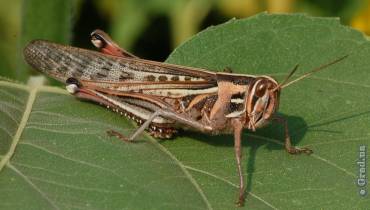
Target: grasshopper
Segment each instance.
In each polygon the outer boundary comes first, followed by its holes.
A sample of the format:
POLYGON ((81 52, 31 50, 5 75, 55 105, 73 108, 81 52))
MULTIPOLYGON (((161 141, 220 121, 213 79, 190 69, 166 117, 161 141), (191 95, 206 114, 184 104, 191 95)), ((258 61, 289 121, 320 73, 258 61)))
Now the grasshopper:
POLYGON ((94 46, 98 48, 100 52, 62 45, 42 40, 31 41, 24 49, 24 56, 29 65, 49 76, 66 84, 66 90, 78 98, 95 102, 105 106, 110 109, 135 121, 139 126, 137 130, 127 137, 115 131, 109 131, 109 133, 129 142, 133 141, 145 130, 155 138, 170 138, 181 128, 191 129, 210 134, 220 134, 229 133, 234 135, 234 146, 236 162, 239 179, 239 192, 237 204, 241 207, 244 203, 245 197, 244 181, 241 164, 242 155, 241 148, 241 135, 244 128, 253 131, 264 126, 269 122, 275 121, 284 125, 285 129, 285 150, 291 154, 312 153, 312 149, 292 147, 286 120, 275 114, 278 108, 280 93, 282 89, 314 73, 338 62, 348 56, 343 56, 307 72, 293 81, 288 81, 298 68, 297 64, 283 82, 279 83, 271 77, 263 75, 258 76, 223 72, 214 72, 199 68, 195 68, 146 60, 137 57, 118 46, 107 34, 100 30, 95 30, 91 35, 91 40, 94 46))

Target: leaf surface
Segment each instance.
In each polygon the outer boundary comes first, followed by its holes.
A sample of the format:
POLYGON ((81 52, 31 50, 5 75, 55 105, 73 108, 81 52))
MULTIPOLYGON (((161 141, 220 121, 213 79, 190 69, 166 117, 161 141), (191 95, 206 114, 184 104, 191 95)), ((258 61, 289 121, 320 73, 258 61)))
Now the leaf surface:
MULTIPOLYGON (((369 145, 370 94, 369 89, 370 44, 361 33, 340 25, 338 19, 308 17, 304 15, 269 15, 264 13, 244 20, 232 20, 224 24, 209 28, 190 39, 172 53, 168 62, 220 71, 229 66, 235 73, 270 75, 281 81, 295 65, 299 63, 299 69, 294 78, 313 68, 345 55, 350 55, 347 59, 282 90, 279 113, 288 120, 292 142, 300 147, 308 146, 314 150, 314 154, 295 156, 287 154, 283 148, 283 127, 277 124, 272 124, 254 133, 246 131, 243 135, 243 170, 246 176, 248 194, 245 209, 365 209, 370 203, 368 197, 360 197, 357 184, 359 149, 360 145, 369 145)), ((234 158, 233 139, 231 135, 211 136, 190 131, 182 132, 176 139, 159 142, 146 135, 141 136, 138 143, 128 144, 105 134, 106 130, 113 129, 128 134, 135 129, 131 122, 99 106, 77 100, 60 89, 49 87, 31 88, 23 85, 2 81, 0 85, 0 192, 0 208, 5 209, 216 209, 233 209, 237 194, 238 179, 234 158)))

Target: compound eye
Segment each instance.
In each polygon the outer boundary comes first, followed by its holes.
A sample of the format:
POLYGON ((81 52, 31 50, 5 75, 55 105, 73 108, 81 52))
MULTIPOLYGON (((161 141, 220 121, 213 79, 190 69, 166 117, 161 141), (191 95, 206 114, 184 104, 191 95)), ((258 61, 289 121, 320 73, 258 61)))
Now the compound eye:
POLYGON ((261 82, 260 82, 257 86, 255 90, 255 95, 258 97, 260 97, 264 96, 268 86, 268 83, 264 81, 263 81, 261 82))

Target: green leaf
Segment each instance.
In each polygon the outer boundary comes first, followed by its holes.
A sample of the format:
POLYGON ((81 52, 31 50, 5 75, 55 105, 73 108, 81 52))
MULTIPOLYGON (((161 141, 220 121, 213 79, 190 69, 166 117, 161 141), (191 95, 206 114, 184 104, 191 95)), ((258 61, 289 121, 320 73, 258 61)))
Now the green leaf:
MULTIPOLYGON (((274 123, 254 133, 246 130, 243 136, 243 170, 246 176, 248 194, 245 209, 364 209, 370 205, 370 199, 359 195, 360 188, 356 185, 359 169, 357 164, 360 144, 369 146, 370 95, 367 91, 370 87, 369 67, 370 45, 361 33, 340 25, 338 19, 309 17, 302 15, 274 15, 262 14, 243 20, 232 20, 224 24, 203 31, 175 50, 167 62, 218 70, 230 67, 235 73, 271 75, 282 81, 295 65, 299 63, 299 69, 294 78, 313 68, 348 54, 349 58, 282 90, 279 113, 288 120, 293 143, 301 147, 308 146, 314 150, 314 154, 295 156, 287 154, 283 148, 283 127, 274 123)), ((231 135, 211 136, 195 132, 183 131, 176 139, 159 142, 145 134, 141 136, 138 143, 128 144, 105 134, 106 130, 113 129, 128 134, 135 129, 131 122, 99 106, 77 100, 61 89, 49 87, 34 88, 3 81, 0 85, 0 191, 0 209, 210 209, 233 209, 237 196, 238 179, 234 158, 233 139, 231 135)))

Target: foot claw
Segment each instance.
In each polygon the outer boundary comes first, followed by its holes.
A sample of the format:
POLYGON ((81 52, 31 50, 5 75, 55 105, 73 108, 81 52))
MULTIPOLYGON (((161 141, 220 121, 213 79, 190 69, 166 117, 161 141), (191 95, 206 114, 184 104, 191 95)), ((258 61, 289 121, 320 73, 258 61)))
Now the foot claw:
POLYGON ((237 200, 235 203, 238 208, 239 207, 243 207, 245 202, 244 194, 243 196, 239 196, 238 202, 237 200))
POLYGON ((243 207, 244 205, 244 201, 238 200, 240 201, 235 202, 236 206, 239 207, 243 207))
POLYGON ((122 134, 116 131, 112 130, 108 130, 107 133, 109 136, 114 136, 126 142, 130 142, 131 144, 132 140, 129 139, 122 134))
POLYGON ((291 154, 300 154, 304 153, 308 155, 312 154, 314 152, 311 149, 307 148, 303 148, 289 147, 291 148, 287 148, 287 152, 291 154))

